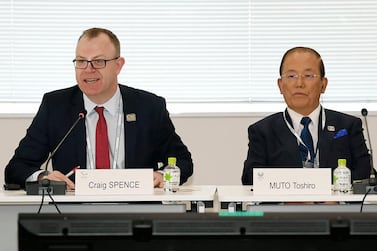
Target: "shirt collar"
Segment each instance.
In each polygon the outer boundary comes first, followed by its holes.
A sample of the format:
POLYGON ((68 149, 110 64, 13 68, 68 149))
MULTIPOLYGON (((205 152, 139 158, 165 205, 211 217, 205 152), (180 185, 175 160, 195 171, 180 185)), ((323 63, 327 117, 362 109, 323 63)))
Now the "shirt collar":
MULTIPOLYGON (((293 125, 293 129, 294 127, 296 131, 301 130, 299 129, 303 127, 303 125, 301 125, 301 120, 304 116, 300 114, 288 107, 287 108, 288 113, 291 118, 293 125)), ((321 105, 319 105, 314 111, 307 116, 311 118, 313 126, 315 126, 312 128, 318 128, 319 118, 319 117, 321 110, 321 105)))
POLYGON ((88 115, 89 115, 93 112, 95 112, 94 109, 97 106, 102 106, 113 116, 115 116, 117 113, 119 106, 119 104, 121 97, 119 86, 117 86, 117 89, 114 95, 108 101, 103 104, 97 104, 93 102, 88 98, 86 94, 83 93, 84 105, 87 112, 88 110, 88 115))

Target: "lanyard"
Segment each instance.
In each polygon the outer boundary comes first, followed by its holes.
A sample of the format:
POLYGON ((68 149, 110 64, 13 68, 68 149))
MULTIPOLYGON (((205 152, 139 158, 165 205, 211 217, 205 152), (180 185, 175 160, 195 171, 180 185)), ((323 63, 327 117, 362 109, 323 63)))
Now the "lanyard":
MULTIPOLYGON (((283 117, 286 124, 288 128, 291 132, 296 138, 300 144, 302 144, 305 148, 309 149, 308 148, 305 144, 301 138, 301 136, 296 132, 292 126, 288 121, 286 117, 286 111, 283 112, 283 117)), ((317 157, 317 154, 319 146, 319 136, 317 142, 313 158, 315 163, 314 164, 315 167, 319 167, 319 161, 317 157)), ((321 121, 321 130, 323 130, 325 125, 326 121, 325 113, 323 107, 321 107, 320 119, 321 121)), ((306 161, 303 162, 303 166, 306 167, 313 167, 309 160, 311 159, 310 151, 308 149, 307 153, 308 152, 307 156, 306 161)), ((319 134, 320 133, 316 134, 319 135, 319 134)))
MULTIPOLYGON (((112 169, 122 168, 121 167, 117 167, 117 163, 119 155, 120 141, 121 131, 124 127, 124 123, 122 123, 123 116, 122 107, 122 99, 120 99, 119 106, 117 114, 118 116, 116 132, 116 136, 114 144, 114 151, 112 169)), ((89 153, 89 168, 91 169, 95 169, 95 165, 94 154, 93 149, 90 142, 89 133, 86 134, 87 149, 89 153)))
POLYGON ((122 167, 117 167, 117 163, 119 154, 120 138, 121 132, 124 127, 124 123, 122 123, 123 114, 122 109, 122 100, 120 99, 118 112, 118 116, 117 127, 115 144, 114 149, 113 168, 113 169, 120 168, 122 167))

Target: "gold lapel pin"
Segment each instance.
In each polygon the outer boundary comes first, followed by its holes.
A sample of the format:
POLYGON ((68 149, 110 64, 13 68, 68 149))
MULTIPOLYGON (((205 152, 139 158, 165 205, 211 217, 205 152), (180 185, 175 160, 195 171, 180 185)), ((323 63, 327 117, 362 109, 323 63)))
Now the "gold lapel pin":
POLYGON ((134 113, 129 113, 131 114, 126 114, 126 121, 128 122, 132 122, 136 121, 136 114, 134 113))

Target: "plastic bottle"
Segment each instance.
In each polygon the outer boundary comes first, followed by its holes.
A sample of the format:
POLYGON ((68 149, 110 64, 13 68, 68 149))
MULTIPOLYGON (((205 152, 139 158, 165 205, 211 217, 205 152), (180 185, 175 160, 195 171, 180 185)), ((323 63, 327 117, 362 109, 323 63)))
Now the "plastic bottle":
POLYGON ((333 181, 334 189, 335 191, 344 192, 346 193, 351 191, 351 173, 350 169, 346 166, 346 159, 338 159, 338 166, 333 172, 333 181))
POLYGON ((167 192, 177 192, 179 188, 180 180, 180 169, 176 164, 176 158, 174 157, 169 157, 168 160, 168 164, 164 169, 164 173, 163 177, 164 183, 164 191, 167 192))

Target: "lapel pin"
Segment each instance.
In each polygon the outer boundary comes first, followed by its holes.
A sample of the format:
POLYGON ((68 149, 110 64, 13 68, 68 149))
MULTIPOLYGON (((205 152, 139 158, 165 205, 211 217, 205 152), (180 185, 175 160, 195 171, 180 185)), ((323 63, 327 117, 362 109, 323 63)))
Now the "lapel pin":
POLYGON ((136 114, 134 113, 129 113, 131 114, 126 114, 126 121, 128 122, 132 122, 136 121, 136 114))
POLYGON ((331 132, 334 132, 335 130, 335 126, 327 126, 327 130, 331 132))

